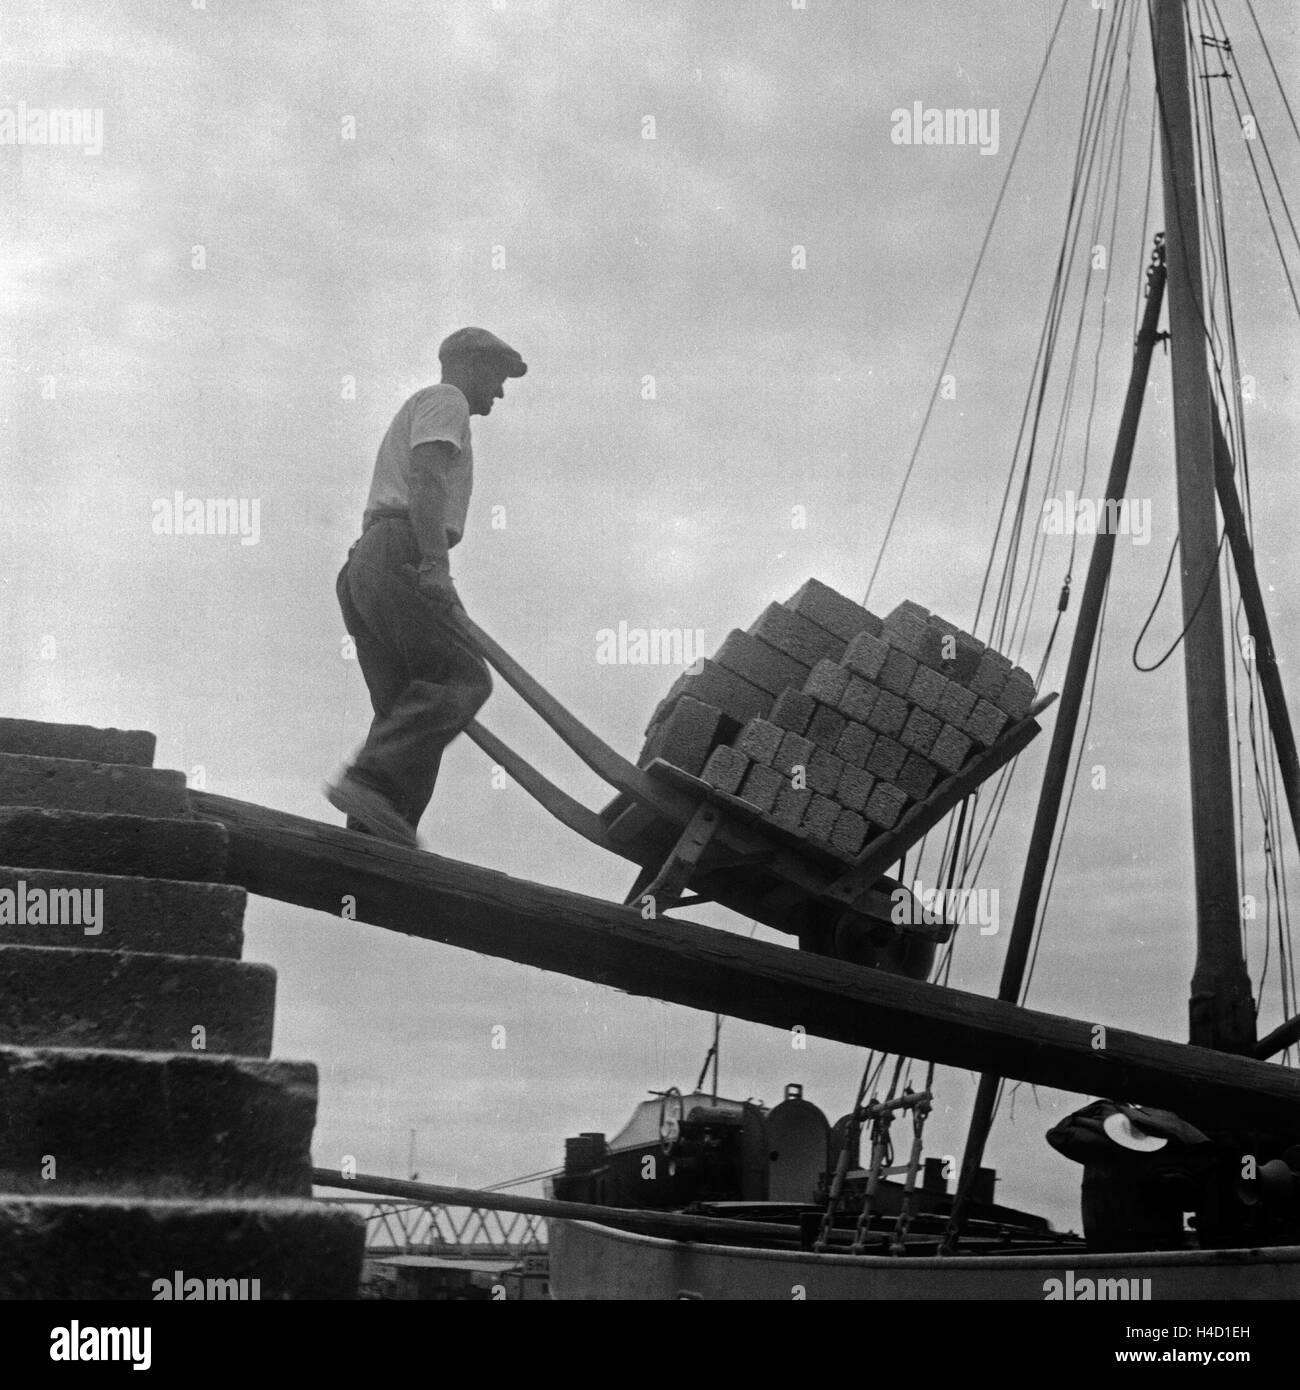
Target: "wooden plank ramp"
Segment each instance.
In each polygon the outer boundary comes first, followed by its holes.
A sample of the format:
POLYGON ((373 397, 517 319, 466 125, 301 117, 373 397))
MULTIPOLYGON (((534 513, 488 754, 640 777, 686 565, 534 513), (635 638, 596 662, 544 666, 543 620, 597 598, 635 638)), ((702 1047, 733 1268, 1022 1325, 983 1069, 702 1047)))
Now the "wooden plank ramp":
POLYGON ((486 868, 385 844, 338 828, 210 793, 191 792, 194 813, 226 825, 230 837, 228 878, 253 893, 338 915, 345 894, 356 900, 356 920, 641 995, 862 1047, 881 1049, 1075 1092, 1171 1108, 1188 1117, 1212 1117, 1216 1128, 1237 1124, 1300 1131, 1300 1073, 1273 1064, 1109 1027, 1105 1018, 1069 1019, 861 967, 676 918, 642 919, 639 910, 512 877, 486 868), (1095 1025, 1106 1025, 1104 1046, 1095 1046, 1095 1025))

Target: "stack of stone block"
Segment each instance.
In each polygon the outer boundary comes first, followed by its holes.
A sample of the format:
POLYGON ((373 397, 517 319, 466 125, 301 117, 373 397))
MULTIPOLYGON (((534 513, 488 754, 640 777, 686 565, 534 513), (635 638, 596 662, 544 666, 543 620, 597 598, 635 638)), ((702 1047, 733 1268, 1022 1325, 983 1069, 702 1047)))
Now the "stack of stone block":
POLYGON ((242 962, 244 889, 223 882, 228 840, 224 826, 193 817, 182 773, 153 769, 153 734, 0 719, 0 1219, 0 1299, 153 1299, 158 1281, 200 1297, 347 1298, 357 1295, 365 1229, 349 1212, 311 1200, 311 1141, 318 1093, 312 1064, 270 1060, 276 980, 270 967, 242 962))
POLYGON ((770 605, 747 632, 734 631, 702 669, 681 676, 653 715, 640 765, 660 758, 745 801, 773 824, 849 859, 874 835, 894 828, 902 816, 1028 713, 1036 694, 1031 676, 977 639, 908 600, 883 619, 816 580, 809 580, 786 603, 770 605))

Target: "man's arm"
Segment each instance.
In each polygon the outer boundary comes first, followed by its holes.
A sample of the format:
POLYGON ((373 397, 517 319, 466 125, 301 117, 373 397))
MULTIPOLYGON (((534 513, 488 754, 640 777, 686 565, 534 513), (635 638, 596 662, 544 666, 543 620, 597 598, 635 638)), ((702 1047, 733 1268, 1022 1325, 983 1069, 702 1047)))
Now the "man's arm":
POLYGON ((454 444, 440 440, 418 444, 412 454, 410 506, 411 522, 420 550, 419 580, 421 591, 427 595, 458 601, 451 579, 446 533, 445 468, 454 462, 458 452, 454 444))

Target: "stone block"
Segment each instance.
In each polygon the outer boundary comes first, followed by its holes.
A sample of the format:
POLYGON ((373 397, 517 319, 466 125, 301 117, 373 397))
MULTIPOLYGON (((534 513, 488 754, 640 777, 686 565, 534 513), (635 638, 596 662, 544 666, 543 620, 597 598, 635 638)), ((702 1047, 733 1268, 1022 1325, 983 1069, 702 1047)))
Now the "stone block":
POLYGON ((788 780, 772 768, 759 764, 751 764, 746 774, 740 793, 741 798, 766 813, 771 812, 782 789, 789 785, 788 780))
POLYGON ((54 757, 0 753, 0 805, 41 807, 103 813, 117 812, 156 817, 189 817, 190 811, 184 773, 130 764, 109 764, 54 757))
POLYGON ((919 660, 924 651, 929 616, 928 611, 906 600, 886 617, 882 625, 882 635, 891 647, 902 651, 919 660))
POLYGON ((815 839, 829 842, 834 826, 842 810, 837 802, 825 795, 814 794, 805 810, 801 828, 810 836, 815 839))
POLYGON ((878 737, 868 758, 865 770, 877 778, 890 782, 896 777, 906 758, 907 750, 893 738, 883 735, 878 737))
POLYGON ((1027 717, 1035 697, 1035 688, 1032 678, 1020 668, 1015 668, 1007 677, 1002 690, 993 702, 1006 713, 1011 721, 1018 722, 1027 717))
POLYGON ((881 690, 876 698, 866 722, 869 728, 879 734, 894 736, 900 733, 907 719, 908 707, 905 700, 889 691, 881 690))
POLYGON ((19 866, 199 881, 223 879, 227 852, 227 829, 216 822, 26 808, 0 808, 0 857, 19 866))
POLYGON ((846 763, 859 768, 865 767, 867 759, 875 742, 876 735, 863 724, 848 722, 845 726, 835 747, 835 754, 846 763))
POLYGON ((719 709, 688 695, 676 699, 665 721, 653 727, 639 759, 639 765, 644 768, 655 759, 661 759, 695 776, 699 776, 711 750, 722 736, 723 715, 719 709))
POLYGON ((723 745, 713 750, 705 766, 702 776, 704 781, 721 791, 732 794, 737 793, 751 764, 749 759, 741 752, 734 748, 723 745))
MULTIPOLYGON (((737 725, 744 725, 750 718, 766 715, 772 703, 772 695, 712 660, 705 660, 699 673, 684 672, 675 682, 653 716, 651 724, 662 723, 669 717, 677 700, 684 696, 689 696, 718 710, 737 725)), ((728 737, 733 730, 725 730, 728 737)))
POLYGON ((902 790, 886 781, 878 781, 868 800, 865 812, 868 821, 885 830, 893 829, 902 815, 908 803, 908 798, 902 790))
POLYGON ((799 689, 787 689, 781 693, 774 704, 769 716, 770 722, 786 730, 800 734, 804 734, 817 706, 816 700, 799 689))
POLYGON ((199 955, 238 959, 241 953, 246 890, 233 885, 29 868, 0 867, 0 944, 199 955))
POLYGON ((1008 723, 1008 717, 1005 712, 987 700, 979 699, 964 727, 964 732, 978 745, 987 748, 997 741, 1008 723))
POLYGON ((820 746, 830 751, 834 750, 840 736, 847 724, 847 720, 834 709, 823 705, 815 713, 808 726, 807 736, 820 746))
POLYGON ((271 1051, 276 975, 271 967, 216 958, 78 949, 0 946, 0 1046, 90 1048, 191 1053, 200 1036, 208 1053, 225 1053, 266 1058, 271 1051))
POLYGON ((879 693, 879 687, 857 676, 851 675, 843 695, 837 707, 839 711, 848 720, 863 724, 867 723, 871 709, 879 693))
POLYGON ((978 696, 992 702, 997 700, 1006 682, 1007 671, 993 659, 999 655, 987 649, 981 659, 979 667, 969 683, 969 688, 978 696))
POLYGON ((889 645, 881 638, 864 632, 853 639, 844 652, 842 663, 853 673, 868 681, 876 682, 889 654, 889 645))
POLYGON ((951 682, 930 667, 918 665, 913 679, 906 694, 909 703, 922 709, 931 714, 937 714, 942 698, 951 682))
POLYGON ((103 729, 86 726, 20 719, 0 719, 0 753, 82 760, 110 764, 125 764, 148 767, 153 763, 156 740, 152 733, 135 730, 103 729))
POLYGON ((776 758, 786 731, 779 726, 765 719, 754 719, 748 723, 734 741, 734 747, 752 761, 770 766, 776 758))
POLYGON ((912 751, 923 755, 929 752, 942 725, 938 718, 922 709, 913 708, 899 737, 899 742, 912 751))
POLYGON ((836 798, 844 808, 861 813, 864 809, 874 784, 875 778, 863 769, 847 764, 840 778, 836 794, 836 798))
POLYGON ((782 789, 778 795, 772 816, 773 821, 787 830, 796 831, 800 828, 804 813, 813 795, 807 788, 795 789, 787 784, 782 789))
POLYGON ((712 658, 717 663, 775 697, 788 687, 801 687, 809 673, 809 666, 794 659, 751 634, 737 629, 732 631, 712 658))
POLYGON ((155 1282, 181 1271, 186 1278, 221 1281, 209 1299, 238 1297, 233 1281, 258 1279, 259 1301, 355 1299, 359 1284, 366 1232, 363 1220, 345 1209, 313 1201, 272 1198, 227 1202, 97 1197, 69 1198, 46 1196, 0 1198, 0 1300, 156 1300, 155 1282))
POLYGON ((832 846, 844 854, 855 856, 861 851, 867 835, 868 823, 862 815, 850 809, 844 809, 838 817, 830 837, 832 846))
POLYGON ((809 579, 784 605, 810 619, 846 642, 850 641, 862 631, 877 636, 881 627, 881 619, 860 605, 845 597, 816 579, 809 579))
POLYGON ((963 726, 973 709, 978 697, 974 692, 950 679, 946 684, 935 713, 945 722, 959 728, 963 726))
POLYGON ((750 634, 768 643, 791 658, 810 668, 823 658, 838 662, 844 652, 846 643, 811 620, 775 602, 768 606, 749 630, 750 634))
POLYGON ((314 1065, 194 1053, 160 1053, 0 1047, 0 1191, 65 1197, 89 1195, 226 1198, 311 1195, 311 1141, 317 1102, 317 1074, 314 1065), (55 1157, 54 1176, 43 1176, 44 1155, 55 1157))
POLYGON ((937 769, 929 760, 912 751, 908 755, 896 778, 896 785, 912 799, 916 801, 922 801, 928 796, 937 778, 937 769))
POLYGON ((911 655, 900 649, 891 649, 877 680, 878 685, 884 690, 901 697, 905 698, 917 671, 917 662, 911 655))
POLYGON ((816 746, 804 736, 787 733, 783 739, 776 758, 772 765, 779 773, 789 777, 796 766, 806 767, 816 746))
POLYGON ((971 751, 972 743, 971 739, 959 729, 945 723, 934 741, 929 757, 942 771, 950 775, 956 773, 963 766, 971 751))
POLYGON ((804 685, 804 692, 823 704, 833 706, 837 705, 847 686, 850 674, 847 668, 829 660, 822 660, 813 668, 804 685))
POLYGON ((842 760, 824 748, 819 747, 814 749, 807 766, 806 785, 815 792, 833 798, 845 765, 842 760))

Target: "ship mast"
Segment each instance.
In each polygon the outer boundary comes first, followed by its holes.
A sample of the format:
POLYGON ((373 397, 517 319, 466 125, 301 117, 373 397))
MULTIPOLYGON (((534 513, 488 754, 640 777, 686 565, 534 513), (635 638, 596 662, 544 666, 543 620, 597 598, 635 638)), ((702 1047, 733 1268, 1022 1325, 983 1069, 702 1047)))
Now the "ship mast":
POLYGON ((1183 0, 1152 0, 1153 42, 1161 133, 1182 600, 1197 925, 1197 953, 1189 1006, 1190 1042, 1229 1052, 1247 1052, 1255 1041, 1254 1005, 1241 947, 1236 850, 1215 500, 1214 417, 1205 347, 1207 322, 1200 251, 1199 202, 1183 0))

